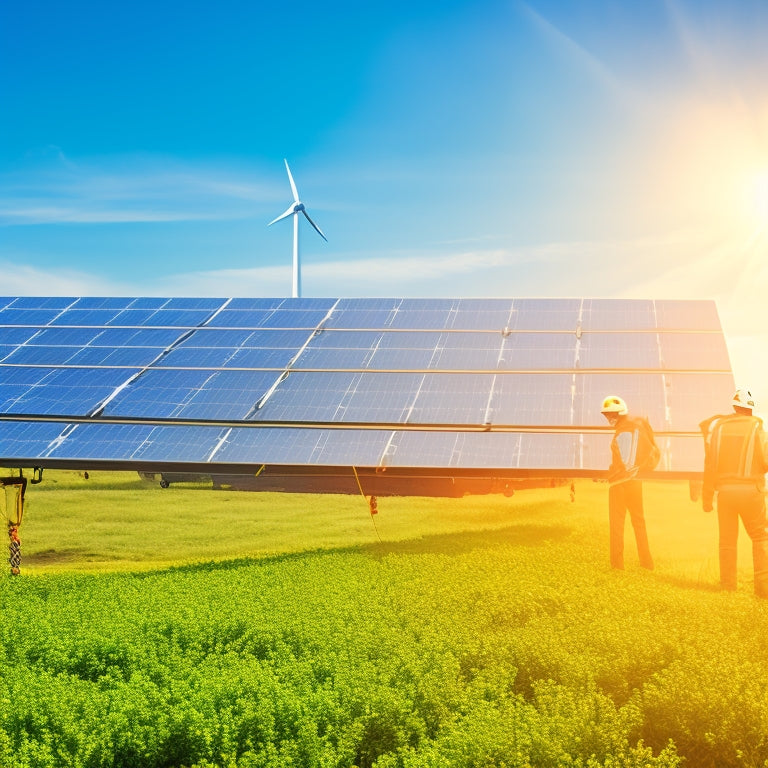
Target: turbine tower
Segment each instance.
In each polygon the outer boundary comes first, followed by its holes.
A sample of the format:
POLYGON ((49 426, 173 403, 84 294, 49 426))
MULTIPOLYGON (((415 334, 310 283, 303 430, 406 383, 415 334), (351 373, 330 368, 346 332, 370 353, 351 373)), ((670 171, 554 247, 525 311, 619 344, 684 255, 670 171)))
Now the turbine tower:
POLYGON ((306 218, 319 235, 327 242, 327 238, 307 213, 305 206, 300 200, 298 195, 297 188, 291 173, 287 160, 284 159, 285 164, 292 191, 294 201, 285 212, 269 223, 269 226, 289 216, 293 215, 294 238, 293 241, 293 273, 292 296, 295 298, 301 296, 299 255, 298 248, 298 235, 299 213, 303 213, 306 218))

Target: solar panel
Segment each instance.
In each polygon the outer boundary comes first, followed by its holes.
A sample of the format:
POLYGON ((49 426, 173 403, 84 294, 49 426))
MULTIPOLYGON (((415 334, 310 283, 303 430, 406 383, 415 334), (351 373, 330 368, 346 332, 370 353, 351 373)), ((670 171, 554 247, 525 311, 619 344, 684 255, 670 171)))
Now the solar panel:
POLYGON ((148 469, 166 466, 250 471, 263 464, 315 468, 346 466, 566 474, 599 472, 607 466, 610 435, 598 407, 606 393, 621 394, 633 413, 648 416, 663 448, 661 471, 691 473, 701 470, 702 447, 697 424, 727 406, 734 388, 728 353, 714 302, 601 299, 446 299, 111 297, 0 297, 0 464, 7 466, 52 466, 78 463, 148 469))

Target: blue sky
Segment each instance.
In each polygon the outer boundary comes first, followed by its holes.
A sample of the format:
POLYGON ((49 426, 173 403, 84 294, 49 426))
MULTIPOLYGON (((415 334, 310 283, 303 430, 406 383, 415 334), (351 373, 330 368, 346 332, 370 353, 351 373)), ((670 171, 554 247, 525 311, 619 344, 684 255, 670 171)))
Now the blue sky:
POLYGON ((5 294, 278 296, 291 294, 291 222, 266 225, 292 202, 282 158, 288 158, 304 203, 329 240, 324 243, 305 222, 300 231, 304 296, 618 296, 652 298, 715 298, 727 333, 737 379, 768 395, 768 366, 762 362, 768 281, 768 6, 757 0, 584 0, 580 2, 465 0, 266 4, 233 0, 211 3, 6 0, 0 8, 0 258, 5 294))

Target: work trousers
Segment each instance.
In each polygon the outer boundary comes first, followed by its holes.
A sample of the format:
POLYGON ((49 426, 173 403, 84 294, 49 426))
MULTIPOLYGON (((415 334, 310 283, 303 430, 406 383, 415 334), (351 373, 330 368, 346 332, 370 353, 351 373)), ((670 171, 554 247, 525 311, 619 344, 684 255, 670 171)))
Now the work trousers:
POLYGON ((766 518, 765 498, 761 490, 752 485, 730 486, 719 491, 717 495, 717 505, 719 528, 720 583, 724 589, 735 590, 737 585, 737 542, 740 517, 752 542, 755 592, 759 597, 768 598, 768 525, 766 518))
POLYGON ((630 480, 609 487, 609 519, 610 541, 610 559, 611 567, 618 569, 624 569, 624 537, 626 513, 629 512, 630 518, 634 531, 640 564, 644 568, 652 570, 654 566, 650 552, 644 515, 642 492, 642 482, 638 480, 630 480))

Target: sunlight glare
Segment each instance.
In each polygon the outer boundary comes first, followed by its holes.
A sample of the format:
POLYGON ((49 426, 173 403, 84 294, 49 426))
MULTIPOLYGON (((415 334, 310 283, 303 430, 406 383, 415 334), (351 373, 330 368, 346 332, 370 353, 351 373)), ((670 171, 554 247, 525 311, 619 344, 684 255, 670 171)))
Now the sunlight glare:
POLYGON ((754 175, 752 182, 752 196, 753 214, 760 224, 768 224, 768 168, 764 168, 754 175))

